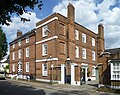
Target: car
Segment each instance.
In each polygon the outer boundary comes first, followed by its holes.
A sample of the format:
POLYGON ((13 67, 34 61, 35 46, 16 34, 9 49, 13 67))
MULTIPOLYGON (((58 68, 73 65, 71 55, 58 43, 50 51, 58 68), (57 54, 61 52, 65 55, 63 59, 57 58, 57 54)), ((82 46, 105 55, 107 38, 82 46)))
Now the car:
POLYGON ((5 79, 5 72, 0 72, 0 79, 5 79))

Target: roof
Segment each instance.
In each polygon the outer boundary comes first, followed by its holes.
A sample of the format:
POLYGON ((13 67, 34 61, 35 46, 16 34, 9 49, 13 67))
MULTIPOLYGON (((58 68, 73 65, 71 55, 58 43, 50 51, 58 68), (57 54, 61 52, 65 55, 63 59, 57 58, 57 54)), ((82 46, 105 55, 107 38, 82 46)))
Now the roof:
POLYGON ((23 38, 32 34, 35 34, 35 29, 32 30, 26 33, 21 36, 16 38, 11 42, 8 44, 11 44, 22 38, 23 38))
POLYGON ((110 60, 108 61, 110 62, 120 62, 120 59, 112 59, 110 60))
POLYGON ((115 48, 113 49, 107 49, 103 52, 108 52, 112 55, 117 54, 119 51, 120 53, 120 48, 115 48))

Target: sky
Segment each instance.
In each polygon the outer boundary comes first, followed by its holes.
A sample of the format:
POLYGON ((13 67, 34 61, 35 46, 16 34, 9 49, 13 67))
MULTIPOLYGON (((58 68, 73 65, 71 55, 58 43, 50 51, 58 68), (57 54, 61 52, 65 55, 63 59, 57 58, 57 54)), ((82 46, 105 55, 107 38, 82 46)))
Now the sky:
POLYGON ((120 48, 120 0, 43 0, 43 3, 42 10, 39 10, 36 6, 34 10, 30 10, 31 15, 25 13, 21 16, 28 18, 30 18, 30 22, 26 22, 24 23, 20 21, 20 18, 15 15, 12 16, 12 23, 10 23, 10 26, 5 26, 7 25, 2 26, 3 29, 6 34, 8 43, 17 37, 16 36, 17 30, 21 30, 23 33, 23 34, 35 28, 36 22, 40 21, 43 19, 56 12, 61 14, 65 16, 67 16, 67 6, 69 2, 72 3, 75 8, 75 21, 80 24, 95 32, 96 33, 98 33, 98 23, 103 24, 104 28, 105 42, 105 47, 106 49, 111 48, 120 48))

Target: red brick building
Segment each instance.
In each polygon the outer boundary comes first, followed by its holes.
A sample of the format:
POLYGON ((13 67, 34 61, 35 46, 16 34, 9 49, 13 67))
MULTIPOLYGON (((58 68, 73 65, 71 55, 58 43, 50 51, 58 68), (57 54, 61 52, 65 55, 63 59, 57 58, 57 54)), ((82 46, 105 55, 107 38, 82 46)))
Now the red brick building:
POLYGON ((11 42, 10 43, 10 73, 14 76, 12 77, 17 76, 19 78, 26 78, 30 76, 33 76, 35 79, 35 74, 36 76, 35 71, 36 73, 35 66, 36 66, 35 63, 35 30, 31 30, 31 31, 26 33, 22 35, 22 32, 20 31, 17 32, 17 38, 11 42))
POLYGON ((112 49, 106 49, 103 53, 102 52, 100 57, 99 59, 101 60, 99 60, 101 63, 102 64, 98 66, 100 73, 99 73, 100 75, 99 80, 99 84, 100 88, 102 86, 110 87, 111 88, 120 89, 120 48, 116 48, 112 49))
MULTIPOLYGON (((104 51, 104 29, 102 25, 98 25, 98 34, 96 34, 92 31, 79 24, 74 21, 75 19, 75 14, 74 7, 73 5, 69 3, 68 8, 68 13, 67 17, 65 17, 58 13, 55 13, 51 15, 43 20, 37 23, 36 24, 36 29, 35 29, 32 37, 35 38, 33 42, 33 46, 34 48, 31 47, 33 50, 28 53, 35 58, 32 58, 35 59, 31 64, 29 70, 31 71, 28 73, 33 76, 35 76, 36 80, 43 81, 51 82, 52 81, 57 82, 62 84, 67 83, 71 83, 71 85, 79 85, 84 82, 87 82, 89 78, 90 79, 92 80, 96 80, 97 76, 98 76, 95 69, 98 63, 98 60, 100 53, 104 51), (30 69, 35 69, 33 70, 30 69)), ((11 58, 10 62, 11 66, 11 70, 12 72, 14 62, 12 59, 12 55, 14 51, 12 48, 14 46, 15 42, 19 42, 19 38, 16 39, 10 43, 10 52, 11 58)), ((17 67, 18 62, 16 57, 16 65, 17 67)), ((18 52, 16 48, 16 56, 17 58, 17 52, 18 52)), ((29 57, 28 61, 31 60, 29 57)), ((23 37, 25 36, 21 36, 21 38, 23 37)), ((25 72, 24 70, 21 71, 25 72)), ((23 44, 25 44, 24 41, 23 44)), ((23 73, 26 74, 28 74, 27 73, 23 73)))

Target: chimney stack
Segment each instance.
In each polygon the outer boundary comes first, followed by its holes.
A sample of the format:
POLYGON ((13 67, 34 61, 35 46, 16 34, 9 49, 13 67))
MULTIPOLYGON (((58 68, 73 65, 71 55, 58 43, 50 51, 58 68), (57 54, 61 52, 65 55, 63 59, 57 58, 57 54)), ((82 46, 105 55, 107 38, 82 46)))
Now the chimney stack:
POLYGON ((104 51, 104 28, 102 24, 99 24, 98 27, 98 47, 97 45, 98 49, 98 54, 99 54, 104 51))
POLYGON ((74 6, 70 3, 69 4, 67 7, 68 13, 67 11, 68 23, 73 24, 74 24, 75 15, 75 11, 73 10, 75 10, 74 6))
POLYGON ((99 24, 98 27, 98 37, 105 39, 104 38, 104 28, 102 24, 99 24))
POLYGON ((17 33, 17 38, 21 36, 22 36, 22 31, 18 30, 17 33))

